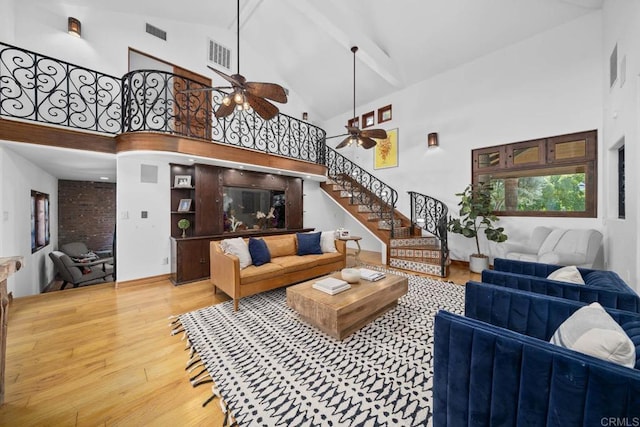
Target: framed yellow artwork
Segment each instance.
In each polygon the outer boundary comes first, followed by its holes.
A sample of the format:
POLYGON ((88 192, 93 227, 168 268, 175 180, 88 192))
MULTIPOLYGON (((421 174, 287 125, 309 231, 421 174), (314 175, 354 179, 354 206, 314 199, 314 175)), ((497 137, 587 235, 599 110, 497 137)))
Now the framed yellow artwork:
POLYGON ((395 129, 387 130, 387 138, 383 140, 378 140, 374 150, 374 169, 378 169, 389 168, 398 166, 398 130, 396 127, 395 129))

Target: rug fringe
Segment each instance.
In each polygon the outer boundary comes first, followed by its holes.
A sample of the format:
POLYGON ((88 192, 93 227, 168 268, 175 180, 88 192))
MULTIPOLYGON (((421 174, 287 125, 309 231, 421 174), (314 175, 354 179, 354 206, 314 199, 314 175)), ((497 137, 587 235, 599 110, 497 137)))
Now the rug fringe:
POLYGON ((201 360, 200 362, 196 364, 190 368, 188 370, 189 373, 192 373, 195 369, 202 368, 207 368, 201 360))
POLYGON ((204 368, 200 370, 196 375, 193 376, 188 380, 192 381, 201 376, 206 370, 206 368, 204 368))
POLYGON ((197 387, 203 384, 212 383, 213 383, 213 381, 209 374, 205 371, 204 375, 200 376, 202 377, 191 381, 191 383, 193 387, 197 387))
MULTIPOLYGON (((179 326, 175 328, 171 331, 171 335, 174 336, 181 332, 185 332, 184 326, 181 323, 179 326)), ((184 339, 184 338, 185 337, 181 338, 184 339)))
POLYGON ((200 356, 196 354, 195 356, 191 355, 193 356, 188 360, 186 365, 185 370, 191 370, 189 371, 193 370, 191 369, 193 365, 199 363, 197 362, 201 362, 200 356))
POLYGON ((215 386, 211 389, 215 392, 213 393, 216 394, 220 397, 220 406, 223 413, 224 413, 223 426, 236 427, 238 426, 236 421, 231 414, 231 412, 228 407, 227 403, 224 401, 219 392, 215 386))

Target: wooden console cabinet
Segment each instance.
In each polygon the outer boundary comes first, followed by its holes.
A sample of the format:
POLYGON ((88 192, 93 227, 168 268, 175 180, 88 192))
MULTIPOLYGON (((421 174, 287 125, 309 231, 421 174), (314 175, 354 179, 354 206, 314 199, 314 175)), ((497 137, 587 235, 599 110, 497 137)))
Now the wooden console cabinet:
POLYGON ((303 182, 301 178, 234 169, 202 164, 185 165, 171 164, 171 199, 171 279, 175 285, 205 279, 210 276, 209 241, 235 237, 259 236, 289 233, 299 231, 311 231, 312 229, 303 230, 303 182), (230 187, 272 190, 284 193, 286 206, 285 215, 285 228, 258 230, 246 230, 234 232, 225 232, 224 224, 223 187, 230 187), (176 186, 176 176, 189 176, 192 184, 188 187, 176 186), (191 199, 191 206, 189 212, 179 212, 178 207, 181 199, 191 199), (190 226, 186 231, 186 237, 182 238, 182 231, 178 227, 178 221, 183 218, 189 220, 190 226))

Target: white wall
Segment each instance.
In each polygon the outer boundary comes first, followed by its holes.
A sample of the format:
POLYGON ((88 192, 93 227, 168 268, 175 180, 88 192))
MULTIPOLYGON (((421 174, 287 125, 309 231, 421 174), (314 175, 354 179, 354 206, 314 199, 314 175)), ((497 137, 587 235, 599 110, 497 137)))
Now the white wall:
MULTIPOLYGON (((303 222, 305 227, 314 227, 318 230, 334 230, 339 227, 350 230, 351 234, 359 236, 363 238, 360 242, 361 249, 387 253, 384 251, 384 245, 366 228, 343 209, 329 196, 320 188, 320 183, 314 181, 304 180, 304 213, 303 222)), ((355 247, 350 242, 349 247, 355 247)))
POLYGON ((640 239, 638 239, 638 226, 640 219, 638 208, 638 200, 640 196, 639 175, 636 165, 640 159, 639 141, 640 93, 640 3, 633 0, 606 0, 603 9, 604 35, 602 68, 603 76, 600 88, 604 96, 604 112, 603 116, 604 128, 603 154, 606 160, 605 189, 609 208, 605 214, 607 237, 608 267, 622 276, 636 291, 640 291, 640 239), (626 173, 626 219, 618 219, 617 204, 617 143, 624 137, 625 143, 626 173), (617 42, 618 48, 618 66, 619 76, 613 87, 609 86, 609 57, 617 42), (623 57, 626 62, 626 70, 622 69, 623 57))
POLYGON ((0 13, 0 41, 7 43, 13 44, 15 23, 14 14, 14 4, 13 0, 0 0, 0 9, 3 13, 0 13))
MULTIPOLYGON (((399 193, 398 209, 408 217, 410 206, 407 191, 414 191, 432 196, 446 203, 452 214, 458 214, 456 193, 461 192, 471 180, 471 149, 592 129, 602 130, 602 14, 598 11, 481 58, 372 103, 357 107, 357 113, 361 114, 389 104, 393 105, 393 120, 379 126, 386 129, 399 128, 399 167, 373 171, 373 150, 347 148, 341 152, 385 182, 393 186, 399 193), (429 132, 438 132, 440 147, 427 150, 426 141, 429 132)), ((596 219, 532 218, 503 218, 500 222, 512 240, 524 240, 536 225, 543 224, 558 226, 602 229, 603 212, 596 219)), ((450 246, 453 258, 466 260, 473 251, 473 241, 450 233, 450 246)), ((346 112, 323 124, 328 135, 343 133, 344 125, 352 113, 346 112)), ((500 254, 493 242, 490 251, 491 255, 500 254)), ((602 201, 602 175, 599 175, 599 192, 602 201)), ((483 251, 488 251, 487 242, 483 242, 483 251)), ((337 145, 339 138, 329 142, 337 145)))
POLYGON ((53 278, 55 274, 53 264, 48 255, 57 246, 58 238, 58 180, 8 148, 0 147, 0 174, 1 180, 0 191, 0 211, 2 215, 0 229, 0 257, 11 256, 23 256, 24 261, 22 269, 8 279, 8 290, 16 297, 37 294, 41 292, 53 278), (31 254, 31 225, 30 221, 31 211, 30 206, 31 190, 49 194, 50 208, 50 244, 35 253, 31 254))
MULTIPOLYGON (((20 1, 14 0, 15 21, 22 24, 15 28, 14 45, 118 77, 128 72, 128 51, 129 47, 205 76, 211 76, 214 85, 223 84, 223 80, 212 73, 207 67, 206 54, 207 36, 226 46, 236 46, 236 32, 225 29, 138 15, 118 13, 95 8, 66 4, 59 0, 40 0, 20 1), (82 25, 82 39, 67 34, 67 20, 70 15, 78 18, 82 25), (168 33, 166 42, 145 32, 146 21, 164 30, 168 33)), ((284 84, 283 79, 271 68, 268 53, 253 50, 241 42, 241 73, 250 80, 277 82, 284 84)), ((301 112, 311 110, 295 92, 291 92, 287 104, 279 105, 281 112, 300 118, 301 112)), ((232 73, 236 72, 234 55, 232 73)))
POLYGON ((136 152, 117 155, 117 173, 118 179, 116 203, 117 219, 116 233, 117 281, 120 282, 170 273, 170 265, 164 262, 170 258, 170 180, 169 157, 161 154, 142 152, 136 152), (143 183, 140 179, 141 164, 158 166, 158 183, 143 183), (141 218, 141 211, 147 211, 147 218, 141 218))

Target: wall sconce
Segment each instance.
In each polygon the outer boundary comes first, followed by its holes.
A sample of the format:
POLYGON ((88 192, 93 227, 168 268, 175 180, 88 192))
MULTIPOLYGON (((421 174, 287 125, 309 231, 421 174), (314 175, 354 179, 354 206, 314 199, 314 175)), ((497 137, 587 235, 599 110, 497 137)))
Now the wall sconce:
POLYGON ((77 37, 81 37, 81 24, 79 20, 75 18, 69 16, 68 21, 68 33, 72 35, 77 37))
POLYGON ((302 119, 306 121, 308 120, 308 114, 307 112, 303 112, 302 115, 302 119))
POLYGON ((428 147, 435 147, 439 146, 438 139, 438 134, 436 133, 429 133, 428 136, 428 147))

